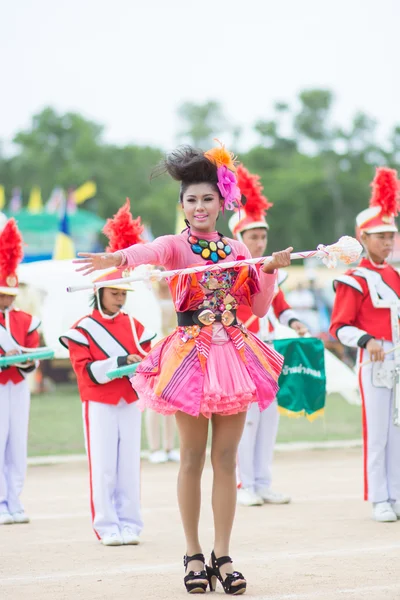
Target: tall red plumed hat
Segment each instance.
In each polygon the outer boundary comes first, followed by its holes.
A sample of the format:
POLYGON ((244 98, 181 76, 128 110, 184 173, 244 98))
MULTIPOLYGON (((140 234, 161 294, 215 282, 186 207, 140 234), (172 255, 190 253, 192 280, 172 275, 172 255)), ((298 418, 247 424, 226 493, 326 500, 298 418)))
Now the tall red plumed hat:
POLYGON ((10 218, 6 223, 0 233, 0 293, 12 295, 17 295, 18 291, 18 285, 17 268, 23 257, 23 239, 16 222, 14 218, 10 218))
POLYGON ((358 234, 363 232, 370 233, 397 232, 398 230, 395 222, 395 218, 398 214, 400 207, 400 184, 396 170, 385 167, 376 168, 376 175, 371 185, 372 191, 369 208, 358 214, 356 218, 356 229, 358 234))
POLYGON ((270 229, 266 220, 266 214, 269 208, 273 206, 263 194, 263 188, 258 175, 252 174, 241 164, 237 168, 237 178, 240 191, 245 200, 243 203, 244 207, 237 210, 232 216, 229 221, 229 226, 234 237, 240 239, 242 233, 250 229, 263 228, 270 229))
MULTIPOLYGON (((103 229, 103 232, 109 240, 109 244, 106 250, 108 252, 114 252, 121 250, 138 243, 145 243, 141 236, 144 230, 140 217, 134 219, 130 211, 130 200, 127 198, 125 203, 110 220, 108 219, 103 229)), ((104 273, 94 280, 96 282, 103 282, 112 280, 122 278, 127 271, 125 267, 123 268, 115 268, 104 273)), ((110 286, 115 289, 121 289, 127 291, 133 291, 130 283, 110 286)))

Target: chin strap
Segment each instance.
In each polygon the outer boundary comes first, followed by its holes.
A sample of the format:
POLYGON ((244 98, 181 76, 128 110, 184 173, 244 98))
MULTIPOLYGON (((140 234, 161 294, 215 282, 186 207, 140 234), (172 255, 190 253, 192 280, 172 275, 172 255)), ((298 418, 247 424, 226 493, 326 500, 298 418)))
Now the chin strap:
POLYGON ((369 260, 374 267, 380 269, 385 269, 388 265, 389 264, 384 261, 382 264, 378 264, 374 262, 368 252, 367 251, 367 255, 369 260))
POLYGON ((147 356, 148 353, 144 351, 140 344, 140 342, 137 333, 136 328, 133 317, 129 315, 129 318, 131 326, 133 336, 135 344, 139 352, 142 356, 147 356))
MULTIPOLYGON (((129 318, 130 323, 133 337, 136 347, 138 351, 144 358, 148 353, 143 350, 140 344, 133 317, 125 313, 129 318)), ((100 300, 99 289, 95 291, 96 297, 99 311, 103 318, 108 319, 114 318, 121 313, 121 308, 118 312, 111 316, 105 314, 103 311, 100 300)))
POLYGON ((112 315, 106 315, 103 311, 100 298, 99 289, 96 289, 95 294, 97 301, 98 309, 102 317, 106 319, 111 319, 116 317, 121 312, 121 308, 119 311, 112 315))

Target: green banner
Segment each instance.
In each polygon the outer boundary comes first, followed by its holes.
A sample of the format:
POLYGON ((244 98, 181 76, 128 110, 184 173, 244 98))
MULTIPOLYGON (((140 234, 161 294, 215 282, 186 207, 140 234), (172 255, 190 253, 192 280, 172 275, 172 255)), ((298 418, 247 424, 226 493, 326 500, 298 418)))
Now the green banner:
POLYGON ((314 338, 292 338, 274 341, 274 348, 284 356, 284 363, 279 381, 280 388, 277 398, 280 413, 289 416, 305 416, 311 421, 323 413, 326 393, 326 381, 324 355, 324 346, 321 340, 314 338))

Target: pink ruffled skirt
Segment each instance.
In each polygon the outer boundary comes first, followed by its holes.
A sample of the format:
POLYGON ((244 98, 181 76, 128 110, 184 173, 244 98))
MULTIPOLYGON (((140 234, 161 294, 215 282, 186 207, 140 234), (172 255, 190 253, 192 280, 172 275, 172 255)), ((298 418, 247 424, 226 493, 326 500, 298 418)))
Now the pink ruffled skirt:
POLYGON ((195 340, 181 341, 177 331, 155 346, 148 356, 141 363, 131 381, 132 385, 139 397, 138 404, 140 409, 149 408, 165 415, 181 411, 196 417, 200 415, 210 418, 214 414, 231 415, 246 411, 250 403, 257 402, 261 410, 267 408, 276 396, 278 389, 277 382, 283 362, 282 357, 272 349, 266 346, 251 334, 244 336, 245 343, 240 353, 231 339, 222 344, 218 343, 211 343, 206 361, 202 366, 195 340))

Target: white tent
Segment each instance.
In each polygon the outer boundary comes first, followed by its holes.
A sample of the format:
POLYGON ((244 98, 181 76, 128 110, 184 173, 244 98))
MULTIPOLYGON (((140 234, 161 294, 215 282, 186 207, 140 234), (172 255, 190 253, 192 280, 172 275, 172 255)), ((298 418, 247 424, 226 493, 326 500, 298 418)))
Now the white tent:
MULTIPOLYGON (((18 273, 20 284, 24 284, 17 298, 17 302, 20 307, 38 316, 42 321, 41 329, 46 345, 54 349, 56 358, 68 358, 68 352, 58 341, 59 336, 67 330, 81 317, 91 312, 89 305, 91 292, 85 291, 70 293, 66 291, 66 286, 90 281, 90 276, 84 277, 75 271, 76 266, 70 261, 57 261, 53 260, 24 263, 19 266, 18 273)), ((161 335, 161 313, 158 300, 150 284, 142 282, 133 283, 134 292, 128 294, 125 310, 131 314, 159 336, 161 335)), ((139 272, 147 267, 139 267, 134 271, 139 272)), ((99 272, 93 275, 98 276, 99 272)))

